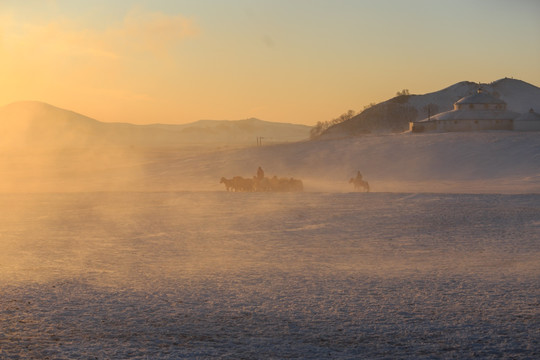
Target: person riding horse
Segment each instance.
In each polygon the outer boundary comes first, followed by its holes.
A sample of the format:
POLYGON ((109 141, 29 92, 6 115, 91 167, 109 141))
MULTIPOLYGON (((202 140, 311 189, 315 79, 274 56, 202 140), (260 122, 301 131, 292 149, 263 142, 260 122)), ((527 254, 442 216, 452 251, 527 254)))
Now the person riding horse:
POLYGON ((257 174, 256 176, 259 181, 263 179, 264 177, 264 173, 263 169, 259 166, 257 170, 257 174))
POLYGON ((359 190, 362 189, 366 192, 369 192, 370 190, 368 182, 363 180, 363 178, 362 174, 358 170, 356 177, 349 180, 349 183, 352 183, 354 186, 355 190, 359 190))

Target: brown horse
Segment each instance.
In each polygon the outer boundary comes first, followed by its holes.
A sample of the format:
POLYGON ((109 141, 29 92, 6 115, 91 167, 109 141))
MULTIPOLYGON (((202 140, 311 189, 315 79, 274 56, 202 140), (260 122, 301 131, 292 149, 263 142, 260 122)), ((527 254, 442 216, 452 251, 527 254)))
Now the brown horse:
POLYGON ((240 176, 236 176, 231 179, 227 179, 223 176, 219 181, 225 185, 227 191, 242 192, 299 192, 303 191, 303 184, 302 180, 291 178, 279 178, 276 176, 269 178, 264 177, 259 179, 255 176, 252 178, 244 178, 240 176))
POLYGON ((225 186, 227 191, 233 191, 235 190, 234 183, 233 179, 227 179, 224 177, 222 177, 220 181, 221 184, 222 182, 225 186))
POLYGON ((354 185, 354 189, 358 191, 362 190, 365 192, 369 192, 370 190, 369 184, 368 182, 358 178, 351 178, 348 183, 352 183, 354 185))

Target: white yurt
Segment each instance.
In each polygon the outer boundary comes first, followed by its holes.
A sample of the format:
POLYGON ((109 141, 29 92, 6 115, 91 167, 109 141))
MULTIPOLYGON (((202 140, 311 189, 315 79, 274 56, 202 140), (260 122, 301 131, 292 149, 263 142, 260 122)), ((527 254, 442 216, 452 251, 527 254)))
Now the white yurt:
POLYGON ((478 88, 477 93, 463 98, 455 102, 453 110, 441 113, 419 121, 410 123, 410 130, 413 132, 444 132, 467 131, 494 130, 513 130, 513 120, 520 114, 508 110, 504 101, 478 88))

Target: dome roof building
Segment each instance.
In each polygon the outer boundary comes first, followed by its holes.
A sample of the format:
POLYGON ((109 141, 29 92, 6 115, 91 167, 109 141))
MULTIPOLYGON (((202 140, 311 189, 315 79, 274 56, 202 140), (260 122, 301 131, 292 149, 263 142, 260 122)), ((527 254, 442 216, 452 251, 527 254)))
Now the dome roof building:
POLYGON ((506 103, 502 100, 484 91, 480 87, 475 94, 462 98, 454 104, 454 109, 462 109, 468 105, 499 105, 499 107, 506 107, 506 103))
POLYGON ((453 110, 441 113, 419 121, 410 123, 410 130, 413 132, 443 132, 466 131, 497 130, 513 130, 513 121, 519 114, 508 110, 504 101, 478 88, 477 93, 463 98, 455 102, 453 110))

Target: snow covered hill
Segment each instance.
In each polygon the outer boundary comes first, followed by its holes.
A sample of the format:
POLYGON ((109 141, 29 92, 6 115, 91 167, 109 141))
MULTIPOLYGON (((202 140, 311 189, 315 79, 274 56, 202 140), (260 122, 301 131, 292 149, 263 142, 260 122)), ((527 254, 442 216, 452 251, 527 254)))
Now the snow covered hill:
POLYGON ((540 193, 540 133, 520 133, 507 131, 502 132, 423 134, 419 135, 413 134, 374 135, 341 139, 311 141, 273 146, 225 151, 174 160, 175 167, 154 166, 171 175, 162 177, 189 180, 186 188, 197 182, 199 186, 206 185, 208 190, 223 188, 217 181, 221 176, 230 177, 236 175, 253 176, 258 166, 262 166, 268 176, 276 175, 304 179, 305 191, 352 191, 352 186, 347 181, 360 170, 374 191, 407 192, 493 193, 540 193))
POLYGON ((221 177, 231 178, 235 176, 253 177, 259 165, 265 170, 266 176, 291 177, 303 180, 305 191, 348 192, 354 190, 348 180, 360 170, 374 192, 502 193, 540 193, 540 137, 538 133, 524 133, 508 131, 494 131, 477 133, 404 134, 376 135, 253 147, 216 149, 194 148, 119 148, 65 149, 57 151, 0 152, 0 192, 23 191, 107 191, 122 190, 145 191, 225 191, 224 185, 219 183, 221 177))
POLYGON ((0 148, 20 147, 39 147, 52 148, 108 146, 177 146, 201 144, 237 145, 256 144, 257 137, 262 137, 264 143, 276 143, 306 139, 309 135, 310 126, 269 122, 256 119, 250 119, 234 121, 216 121, 204 120, 189 124, 173 125, 162 124, 140 125, 125 123, 106 123, 95 120, 74 112, 62 109, 40 102, 17 102, 0 108, 0 148))
POLYGON ((480 87, 486 91, 506 101, 508 110, 520 113, 525 113, 531 108, 540 111, 540 88, 520 80, 504 78, 488 84, 481 84, 465 81, 457 83, 442 90, 422 95, 404 95, 398 96, 368 108, 356 116, 349 120, 331 127, 321 136, 325 138, 351 136, 370 133, 381 133, 402 132, 408 130, 409 122, 427 118, 429 114, 433 115, 453 109, 453 104, 461 98, 472 94, 480 87))
MULTIPOLYGON (((467 133, 413 134, 409 133, 368 135, 359 137, 323 138, 313 141, 291 142, 273 145, 263 139, 263 146, 255 146, 255 135, 268 130, 267 136, 283 136, 296 125, 284 124, 269 124, 255 119, 233 122, 205 121, 184 125, 155 125, 107 124, 41 103, 12 104, 0 109, 0 140, 0 192, 31 191, 225 191, 219 179, 237 176, 252 177, 259 165, 265 170, 267 176, 290 177, 303 180, 305 191, 349 192, 353 190, 348 180, 360 170, 374 192, 505 193, 540 193, 540 133, 504 131, 467 133), (193 139, 203 135, 215 141, 211 145, 196 141, 183 142, 187 133, 193 139), (226 139, 237 146, 217 146, 226 139), (247 146, 241 139, 251 140, 247 146)), ((505 80, 493 85, 503 94, 511 94, 510 86, 525 86, 513 80, 505 80)), ((445 96, 458 97, 469 85, 462 83, 445 90, 445 96)), ((504 96, 514 107, 533 99, 504 96)), ((424 95, 424 101, 437 102, 436 94, 424 95)), ((410 102, 416 101, 422 97, 411 97, 410 102)))

